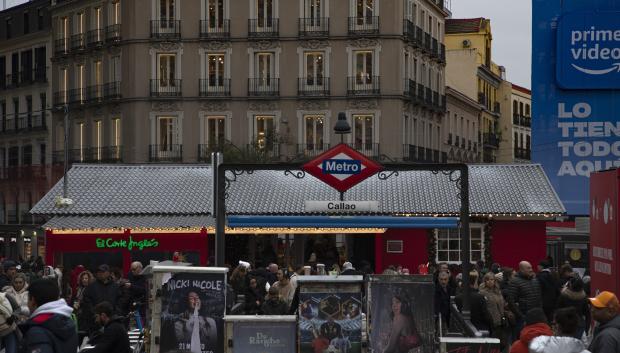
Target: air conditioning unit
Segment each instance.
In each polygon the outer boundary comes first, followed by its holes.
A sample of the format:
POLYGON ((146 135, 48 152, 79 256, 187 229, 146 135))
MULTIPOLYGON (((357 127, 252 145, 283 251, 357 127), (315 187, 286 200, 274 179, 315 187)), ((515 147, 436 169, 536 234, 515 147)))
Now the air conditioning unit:
POLYGON ((472 43, 471 44, 471 40, 467 39, 466 39, 462 41, 463 48, 470 48, 472 43))

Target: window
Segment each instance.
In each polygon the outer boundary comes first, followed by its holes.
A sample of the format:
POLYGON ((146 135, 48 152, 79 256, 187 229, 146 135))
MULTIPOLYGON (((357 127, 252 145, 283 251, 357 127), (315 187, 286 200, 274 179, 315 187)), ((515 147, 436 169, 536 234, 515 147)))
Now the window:
POLYGON ((257 28, 270 28, 273 26, 274 10, 274 0, 255 0, 256 4, 256 8, 257 28))
POLYGON ((356 51, 354 54, 354 65, 355 83, 358 85, 371 84, 373 81, 373 51, 356 51))
POLYGON ((82 122, 76 124, 76 136, 77 152, 77 156, 75 156, 78 160, 79 161, 84 161, 85 153, 85 138, 84 134, 85 132, 84 127, 85 129, 85 124, 82 122))
POLYGON ((208 66, 207 71, 208 87, 218 87, 224 86, 225 71, 226 55, 223 53, 216 53, 212 54, 207 54, 207 64, 208 66))
POLYGON ((354 148, 360 151, 373 151, 374 135, 374 115, 353 115, 354 126, 354 130, 353 134, 354 138, 354 148))
POLYGON ((305 84, 308 86, 322 86, 324 83, 324 52, 304 52, 305 64, 304 70, 305 80, 305 84))
POLYGON ((98 120, 94 122, 94 132, 93 130, 94 135, 94 139, 95 154, 93 157, 97 160, 102 160, 103 136, 103 125, 101 120, 98 120))
POLYGON ((121 119, 119 118, 113 118, 111 121, 112 132, 111 137, 112 137, 111 142, 112 146, 118 147, 121 146, 121 119))
POLYGON ((168 28, 171 24, 174 29, 175 11, 175 0, 160 0, 159 12, 159 16, 161 23, 161 28, 168 28))
POLYGON ((120 82, 121 80, 121 63, 120 56, 113 56, 110 60, 110 81, 113 82, 120 82))
POLYGON ((158 68, 159 66, 158 75, 159 87, 172 87, 176 86, 175 78, 176 62, 176 54, 158 54, 158 68))
POLYGON ((29 21, 30 19, 29 12, 24 12, 23 17, 23 32, 24 34, 28 34, 30 31, 30 25, 29 21))
MULTIPOLYGON (((98 7, 93 9, 93 29, 101 29, 102 27, 102 12, 100 7, 98 7)), ((100 35, 100 31, 96 31, 96 40, 99 41, 101 40, 100 35)))
POLYGON ((60 90, 62 103, 67 103, 68 87, 68 72, 67 68, 61 68, 60 71, 60 90))
POLYGON ((530 111, 530 106, 529 104, 525 104, 525 115, 526 117, 530 117, 531 116, 530 111))
POLYGON ((376 0, 355 0, 354 17, 356 17, 356 25, 373 24, 373 16, 376 16, 375 12, 376 0))
POLYGON ((271 79, 274 78, 275 66, 274 53, 266 53, 263 52, 255 54, 255 73, 260 82, 259 85, 264 86, 271 86, 271 79))
POLYGON ((43 9, 39 8, 38 10, 37 8, 37 29, 39 30, 43 30, 44 22, 44 18, 43 9))
POLYGON ((322 115, 305 115, 304 118, 304 133, 303 131, 305 149, 312 151, 322 151, 324 148, 324 131, 325 117, 322 115))
POLYGON ((46 145, 45 143, 41 143, 39 146, 39 165, 43 165, 47 164, 46 161, 46 145))
POLYGON ((111 16, 112 20, 112 24, 117 25, 115 24, 120 24, 120 0, 119 1, 113 2, 112 5, 112 12, 111 16))
POLYGON ((78 91, 78 93, 76 97, 74 97, 80 101, 84 101, 86 97, 85 96, 84 87, 85 83, 84 78, 84 65, 78 65, 76 68, 76 81, 75 85, 78 91))
POLYGON ((171 152, 176 151, 175 146, 179 144, 178 138, 178 134, 177 117, 162 116, 158 116, 157 119, 157 143, 159 152, 171 152))
POLYGON ((22 165, 24 166, 28 166, 32 165, 32 161, 33 151, 32 145, 25 145, 23 146, 22 147, 22 165))
POLYGON ((321 18, 326 17, 324 14, 324 10, 327 6, 327 0, 304 0, 303 13, 303 18, 309 19, 308 25, 312 26, 316 26, 320 25, 321 18))
POLYGON ((79 34, 83 34, 84 32, 84 13, 79 13, 77 14, 76 23, 76 32, 79 34))
MULTIPOLYGON (((436 262, 461 263, 461 243, 459 229, 440 229, 435 231, 437 241, 436 258, 436 262)), ((484 258, 484 235, 481 225, 472 225, 470 228, 470 261, 474 263, 484 258)))
POLYGON ((206 17, 208 24, 208 28, 211 29, 222 28, 224 19, 224 0, 207 0, 206 12, 207 11, 206 17))
POLYGON ((12 38, 12 31, 11 33, 12 25, 12 20, 10 17, 5 19, 5 27, 6 39, 8 39, 12 38))
POLYGON ((275 126, 275 116, 270 116, 256 115, 253 122, 254 143, 256 143, 256 147, 260 149, 273 149, 275 126))
POLYGON ((206 145, 210 146, 214 146, 223 144, 226 138, 226 133, 225 129, 226 123, 226 116, 206 116, 206 122, 204 125, 204 135, 206 139, 206 145))
POLYGON ((19 117, 19 113, 20 109, 19 104, 19 98, 13 98, 13 118, 12 116, 13 122, 11 127, 14 128, 16 127, 15 123, 19 117))

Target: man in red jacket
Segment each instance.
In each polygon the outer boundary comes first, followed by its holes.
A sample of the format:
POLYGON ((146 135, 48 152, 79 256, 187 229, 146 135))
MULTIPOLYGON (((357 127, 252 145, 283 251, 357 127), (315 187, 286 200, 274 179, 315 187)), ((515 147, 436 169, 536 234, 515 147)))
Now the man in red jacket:
POLYGON ((514 342, 510 349, 510 353, 529 353, 529 343, 535 338, 539 336, 553 336, 553 332, 547 323, 547 318, 542 308, 534 308, 526 312, 525 325, 520 334, 520 339, 514 342))

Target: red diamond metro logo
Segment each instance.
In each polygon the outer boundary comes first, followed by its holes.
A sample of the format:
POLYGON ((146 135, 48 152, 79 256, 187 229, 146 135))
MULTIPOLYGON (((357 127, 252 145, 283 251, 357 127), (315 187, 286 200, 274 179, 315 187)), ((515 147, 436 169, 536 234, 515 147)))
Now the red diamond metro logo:
POLYGON ((381 165, 373 161, 357 151, 344 144, 339 144, 331 149, 323 153, 316 158, 302 166, 303 170, 329 185, 340 192, 344 192, 383 169, 381 165))

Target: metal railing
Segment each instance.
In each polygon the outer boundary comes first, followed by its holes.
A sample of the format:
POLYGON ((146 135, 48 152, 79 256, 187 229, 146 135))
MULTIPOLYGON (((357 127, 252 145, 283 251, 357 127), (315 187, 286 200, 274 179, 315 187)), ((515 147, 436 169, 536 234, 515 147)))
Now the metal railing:
POLYGON ((171 20, 165 19, 163 20, 150 20, 150 30, 151 38, 156 39, 179 39, 181 36, 181 20, 171 20))
POLYGON ((439 49, 440 47, 439 58, 441 62, 446 62, 446 49, 445 44, 441 43, 439 49))
POLYGON ((226 39, 230 38, 230 19, 222 19, 218 21, 200 20, 200 37, 204 39, 226 39))
POLYGON ((364 17, 348 17, 348 31, 349 35, 358 36, 378 35, 380 33, 380 29, 379 16, 368 16, 364 17))
POLYGON ((121 24, 114 24, 106 27, 106 29, 105 38, 106 42, 117 42, 121 40, 121 24))
POLYGON ((323 18, 299 18, 298 25, 298 32, 300 38, 310 38, 325 37, 329 36, 329 18, 321 17, 323 18))
POLYGON ((104 96, 104 85, 92 85, 87 88, 87 102, 90 103, 99 103, 103 102, 104 96))
POLYGON ((73 51, 77 51, 84 50, 86 47, 86 37, 84 33, 79 33, 71 36, 71 50, 73 51))
POLYGON ((424 49, 429 52, 432 52, 431 35, 430 33, 424 33, 424 49))
POLYGON ((158 78, 160 79, 150 79, 150 97, 180 97, 182 94, 182 80, 180 79, 158 78))
POLYGON ((407 78, 408 79, 404 79, 403 84, 403 93, 404 95, 412 98, 416 98, 417 97, 416 92, 416 88, 417 86, 415 81, 407 78))
POLYGON ((435 58, 439 58, 440 54, 439 43, 437 39, 436 38, 432 38, 431 41, 431 55, 437 57, 435 58))
POLYGON ((58 106, 66 104, 70 101, 68 100, 69 96, 69 92, 67 91, 58 91, 53 93, 53 105, 58 106))
POLYGON ((380 76, 361 76, 359 75, 354 77, 348 77, 347 82, 347 95, 376 95, 380 94, 380 76))
POLYGON ((81 87, 83 88, 76 88, 69 90, 69 102, 73 104, 81 104, 86 103, 87 99, 87 91, 86 87, 81 87))
POLYGON ((87 32, 87 46, 90 47, 99 47, 103 45, 105 38, 105 36, 104 29, 100 28, 101 29, 94 29, 87 32))
POLYGON ((268 160, 278 160, 280 157, 280 144, 276 142, 270 141, 261 141, 259 140, 252 144, 246 144, 246 155, 252 160, 259 160, 263 161, 268 160))
POLYGON ((525 127, 531 127, 531 117, 519 115, 517 112, 517 114, 513 114, 513 124, 525 127))
POLYGON ((54 52, 56 56, 61 56, 66 55, 69 53, 70 49, 70 39, 68 38, 61 38, 54 41, 54 52))
POLYGON ((279 78, 261 79, 263 78, 248 78, 248 96, 279 96, 279 78))
POLYGON ((226 78, 214 78, 212 79, 199 79, 199 95, 203 97, 227 97, 231 95, 230 86, 231 80, 226 78))
POLYGON ((181 144, 164 144, 166 145, 159 144, 154 145, 149 145, 149 161, 154 162, 178 162, 182 161, 183 149, 181 144))
POLYGON ((408 144, 403 144, 403 160, 408 162, 429 163, 447 163, 447 153, 441 151, 414 145, 408 144))
POLYGON ((416 46, 419 46, 419 42, 422 40, 415 34, 417 34, 416 27, 414 23, 411 21, 406 19, 404 20, 403 21, 403 36, 404 36, 406 40, 410 42, 416 46))
POLYGON ((121 82, 117 81, 116 82, 112 82, 104 84, 104 98, 107 99, 119 99, 122 97, 121 92, 121 82))
POLYGON ((484 133, 483 136, 483 142, 485 146, 498 147, 499 147, 499 142, 500 142, 498 137, 497 134, 493 133, 484 133))
POLYGON ((248 19, 248 36, 251 38, 264 38, 279 37, 279 18, 260 18, 258 19, 248 19))
POLYGON ((514 155, 516 159, 531 160, 531 151, 530 149, 520 148, 514 148, 514 155))
POLYGON ((6 83, 6 88, 9 89, 19 87, 19 73, 15 72, 17 73, 9 74, 7 74, 6 77, 5 81, 6 83))
POLYGON ((425 101, 424 99, 425 104, 429 107, 432 107, 433 105, 433 101, 432 90, 430 87, 426 87, 425 90, 425 101))
POLYGON ((326 77, 306 77, 298 79, 298 96, 330 96, 330 78, 326 77))
POLYGON ((224 152, 224 142, 220 143, 204 144, 199 144, 198 147, 198 161, 205 162, 210 162, 211 160, 211 153, 216 152, 224 152))
POLYGON ((326 151, 330 148, 330 144, 324 143, 305 143, 303 144, 297 144, 297 154, 306 157, 311 157, 309 158, 315 157, 326 151))
POLYGON ((370 158, 376 159, 380 158, 380 147, 379 143, 356 142, 351 143, 347 143, 348 146, 356 150, 361 153, 370 158))
POLYGON ((101 162, 105 163, 116 162, 122 161, 122 146, 107 146, 105 147, 92 147, 86 148, 83 154, 84 156, 84 162, 101 162))

